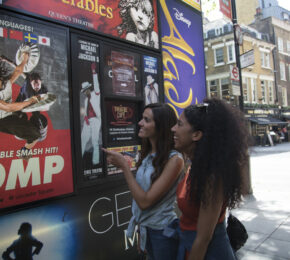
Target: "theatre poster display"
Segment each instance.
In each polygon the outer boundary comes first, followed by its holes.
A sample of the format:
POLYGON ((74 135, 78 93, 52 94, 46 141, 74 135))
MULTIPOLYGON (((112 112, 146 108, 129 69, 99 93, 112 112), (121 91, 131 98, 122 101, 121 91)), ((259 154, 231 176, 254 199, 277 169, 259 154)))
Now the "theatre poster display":
POLYGON ((53 0, 20 0, 2 0, 1 3, 6 6, 13 7, 66 23, 89 30, 95 31, 132 42, 145 46, 157 49, 159 48, 158 28, 157 5, 157 0, 118 0, 114 1, 108 0, 61 0, 57 1, 53 0))
POLYGON ((202 18, 201 13, 197 11, 189 5, 185 5, 179 1, 171 0, 160 0, 161 9, 160 16, 162 31, 162 46, 164 77, 164 85, 165 101, 171 104, 180 115, 184 108, 191 104, 201 103, 206 96, 205 65, 202 26, 202 18))
POLYGON ((108 144, 113 145, 122 142, 126 143, 134 141, 137 142, 137 118, 138 112, 136 104, 132 102, 122 101, 106 101, 107 123, 107 138, 108 144))
POLYGON ((159 102, 160 99, 159 94, 159 85, 157 79, 159 78, 157 77, 158 67, 157 58, 155 57, 147 56, 143 56, 143 63, 144 73, 143 71, 144 93, 145 105, 146 105, 159 102))
MULTIPOLYGON (((21 239, 21 234, 25 233, 17 231, 30 227, 34 238, 38 247, 38 254, 33 255, 33 260, 89 260, 104 259, 108 260, 121 259, 137 259, 137 231, 132 239, 126 237, 125 234, 131 215, 131 207, 132 199, 131 194, 126 185, 120 185, 111 190, 104 190, 100 193, 96 187, 91 187, 84 189, 78 193, 78 196, 71 196, 58 200, 54 200, 38 206, 4 215, 0 217, 1 236, 0 237, 0 255, 12 257, 2 259, 14 259, 11 246, 15 240, 21 239)), ((23 260, 28 258, 19 258, 23 260)))
POLYGON ((0 14, 1 25, 0 30, 0 136, 1 143, 0 154, 0 209, 73 192, 70 121, 69 104, 68 74, 67 69, 67 31, 57 27, 32 22, 6 15, 0 14))
POLYGON ((104 89, 105 93, 108 95, 122 96, 135 97, 141 96, 140 85, 140 56, 136 53, 135 53, 106 46, 104 49, 104 76, 103 74, 105 88, 104 89))
MULTIPOLYGON (((131 171, 135 171, 137 168, 136 164, 137 164, 139 153, 140 149, 141 151, 141 146, 139 145, 131 145, 133 146, 114 147, 109 147, 108 150, 110 150, 121 153, 125 158, 129 166, 131 171)), ((122 171, 121 169, 116 167, 112 165, 108 165, 108 175, 117 174, 117 173, 121 173, 122 171)))
POLYGON ((80 106, 79 110, 80 116, 80 140, 81 146, 82 168, 83 180, 91 180, 96 178, 102 174, 102 154, 101 150, 102 142, 102 134, 101 127, 102 123, 101 114, 101 95, 99 79, 99 43, 89 39, 74 35, 73 41, 72 52, 73 89, 80 101, 80 106))

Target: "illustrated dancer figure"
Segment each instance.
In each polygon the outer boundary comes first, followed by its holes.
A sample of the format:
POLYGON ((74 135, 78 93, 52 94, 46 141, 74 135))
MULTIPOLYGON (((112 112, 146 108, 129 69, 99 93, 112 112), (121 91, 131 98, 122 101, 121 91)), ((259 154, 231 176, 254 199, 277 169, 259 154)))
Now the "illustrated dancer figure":
MULTIPOLYGON (((27 78, 23 86, 21 87, 20 92, 15 102, 19 102, 24 101, 33 96, 37 96, 42 94, 46 94, 48 91, 45 85, 43 84, 39 73, 34 72, 27 76, 27 78)), ((39 130, 41 134, 39 141, 41 141, 45 139, 47 135, 47 128, 48 122, 46 116, 42 114, 38 111, 34 111, 36 112, 32 112, 32 115, 29 121, 35 125, 39 130)), ((26 115, 21 115, 24 116, 26 115)))
POLYGON ((40 98, 39 96, 33 96, 26 101, 18 102, 12 102, 12 87, 13 83, 17 80, 22 73, 25 65, 28 61, 29 57, 28 53, 24 52, 22 55, 22 61, 11 73, 7 65, 9 63, 4 59, 0 58, 0 131, 7 134, 11 134, 16 136, 27 141, 23 149, 28 150, 34 147, 38 140, 40 136, 39 131, 37 127, 27 120, 27 118, 13 112, 19 111, 26 107, 35 103, 39 102, 40 98))

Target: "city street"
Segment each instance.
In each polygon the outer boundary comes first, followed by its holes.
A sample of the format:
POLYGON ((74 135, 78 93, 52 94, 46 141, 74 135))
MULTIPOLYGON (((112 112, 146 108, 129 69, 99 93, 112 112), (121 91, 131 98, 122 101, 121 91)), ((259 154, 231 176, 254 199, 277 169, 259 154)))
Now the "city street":
POLYGON ((248 240, 244 247, 239 250, 237 254, 239 260, 283 260, 290 259, 290 205, 289 201, 290 197, 290 171, 289 167, 290 155, 290 142, 276 145, 272 147, 254 147, 250 153, 250 161, 252 188, 253 194, 246 196, 244 202, 239 209, 234 210, 233 214, 241 220, 247 229, 249 236, 248 240))

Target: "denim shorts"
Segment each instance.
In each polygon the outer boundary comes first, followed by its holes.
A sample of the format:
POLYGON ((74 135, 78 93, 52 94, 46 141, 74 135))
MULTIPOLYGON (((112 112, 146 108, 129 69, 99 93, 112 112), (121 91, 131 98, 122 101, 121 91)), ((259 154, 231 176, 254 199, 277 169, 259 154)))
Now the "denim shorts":
POLYGON ((146 248, 148 260, 176 260, 178 249, 178 241, 177 237, 169 236, 165 234, 164 235, 164 230, 158 230, 152 229, 147 227, 147 235, 146 248))
MULTIPOLYGON (((226 230, 225 223, 221 223, 216 226, 211 242, 209 244, 205 258, 205 260, 236 260, 236 257, 230 244, 228 236, 226 230)), ((186 252, 190 252, 193 243, 196 237, 196 231, 181 231, 180 229, 178 230, 180 239, 177 260, 184 260, 185 258, 186 252)))

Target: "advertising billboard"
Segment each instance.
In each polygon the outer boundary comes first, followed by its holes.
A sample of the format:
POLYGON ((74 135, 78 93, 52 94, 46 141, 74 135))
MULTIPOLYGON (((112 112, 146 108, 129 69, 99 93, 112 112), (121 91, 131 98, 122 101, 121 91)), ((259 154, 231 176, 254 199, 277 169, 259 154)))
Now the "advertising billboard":
POLYGON ((99 50, 100 46, 98 42, 90 38, 79 36, 73 33, 72 38, 72 71, 73 81, 72 81, 74 96, 80 102, 75 102, 74 106, 75 112, 74 110, 75 115, 79 115, 79 133, 78 137, 80 142, 81 158, 80 157, 82 180, 87 181, 95 179, 103 174, 102 161, 102 154, 101 150, 102 142, 102 123, 101 100, 100 72, 99 65, 99 50))
POLYGON ((116 96, 139 97, 141 96, 141 91, 140 68, 140 55, 136 53, 109 46, 105 46, 103 53, 103 60, 104 66, 103 71, 104 89, 104 93, 109 96, 113 95, 116 96))
POLYGON ((1 143, 0 154, 0 208, 4 208, 73 192, 70 121, 67 58, 67 31, 59 28, 15 18, 9 15, 0 14, 1 28, 2 34, 0 38, 0 136, 1 143))
POLYGON ((158 29, 157 6, 157 0, 131 0, 133 1, 121 0, 114 1, 106 0, 61 0, 57 1, 53 0, 20 0, 3 0, 2 4, 6 6, 15 8, 46 17, 89 30, 95 31, 115 37, 123 39, 152 48, 159 49, 158 29))
POLYGON ((184 108, 191 104, 200 103, 205 98, 206 94, 205 69, 204 48, 203 43, 202 18, 201 14, 189 6, 187 6, 178 1, 170 0, 160 0, 161 8, 161 24, 162 46, 164 77, 164 84, 165 100, 180 114, 184 108))
POLYGON ((148 56, 143 55, 143 74, 144 90, 143 89, 145 104, 146 105, 153 103, 161 102, 160 95, 158 79, 158 62, 156 57, 148 56))
POLYGON ((50 259, 57 260, 78 260, 82 259, 87 260, 104 259, 108 260, 121 259, 138 259, 137 246, 137 231, 132 239, 127 238, 125 234, 131 215, 131 204, 132 200, 131 193, 127 190, 127 186, 120 184, 112 190, 105 190, 98 192, 95 187, 91 187, 84 190, 76 196, 69 197, 51 202, 31 208, 1 216, 0 221, 1 232, 0 241, 0 255, 4 257, 3 259, 14 259, 15 248, 18 244, 18 259, 23 259, 46 260, 50 259), (25 234, 29 234, 33 241, 32 249, 37 252, 32 256, 32 252, 25 245, 25 234))

